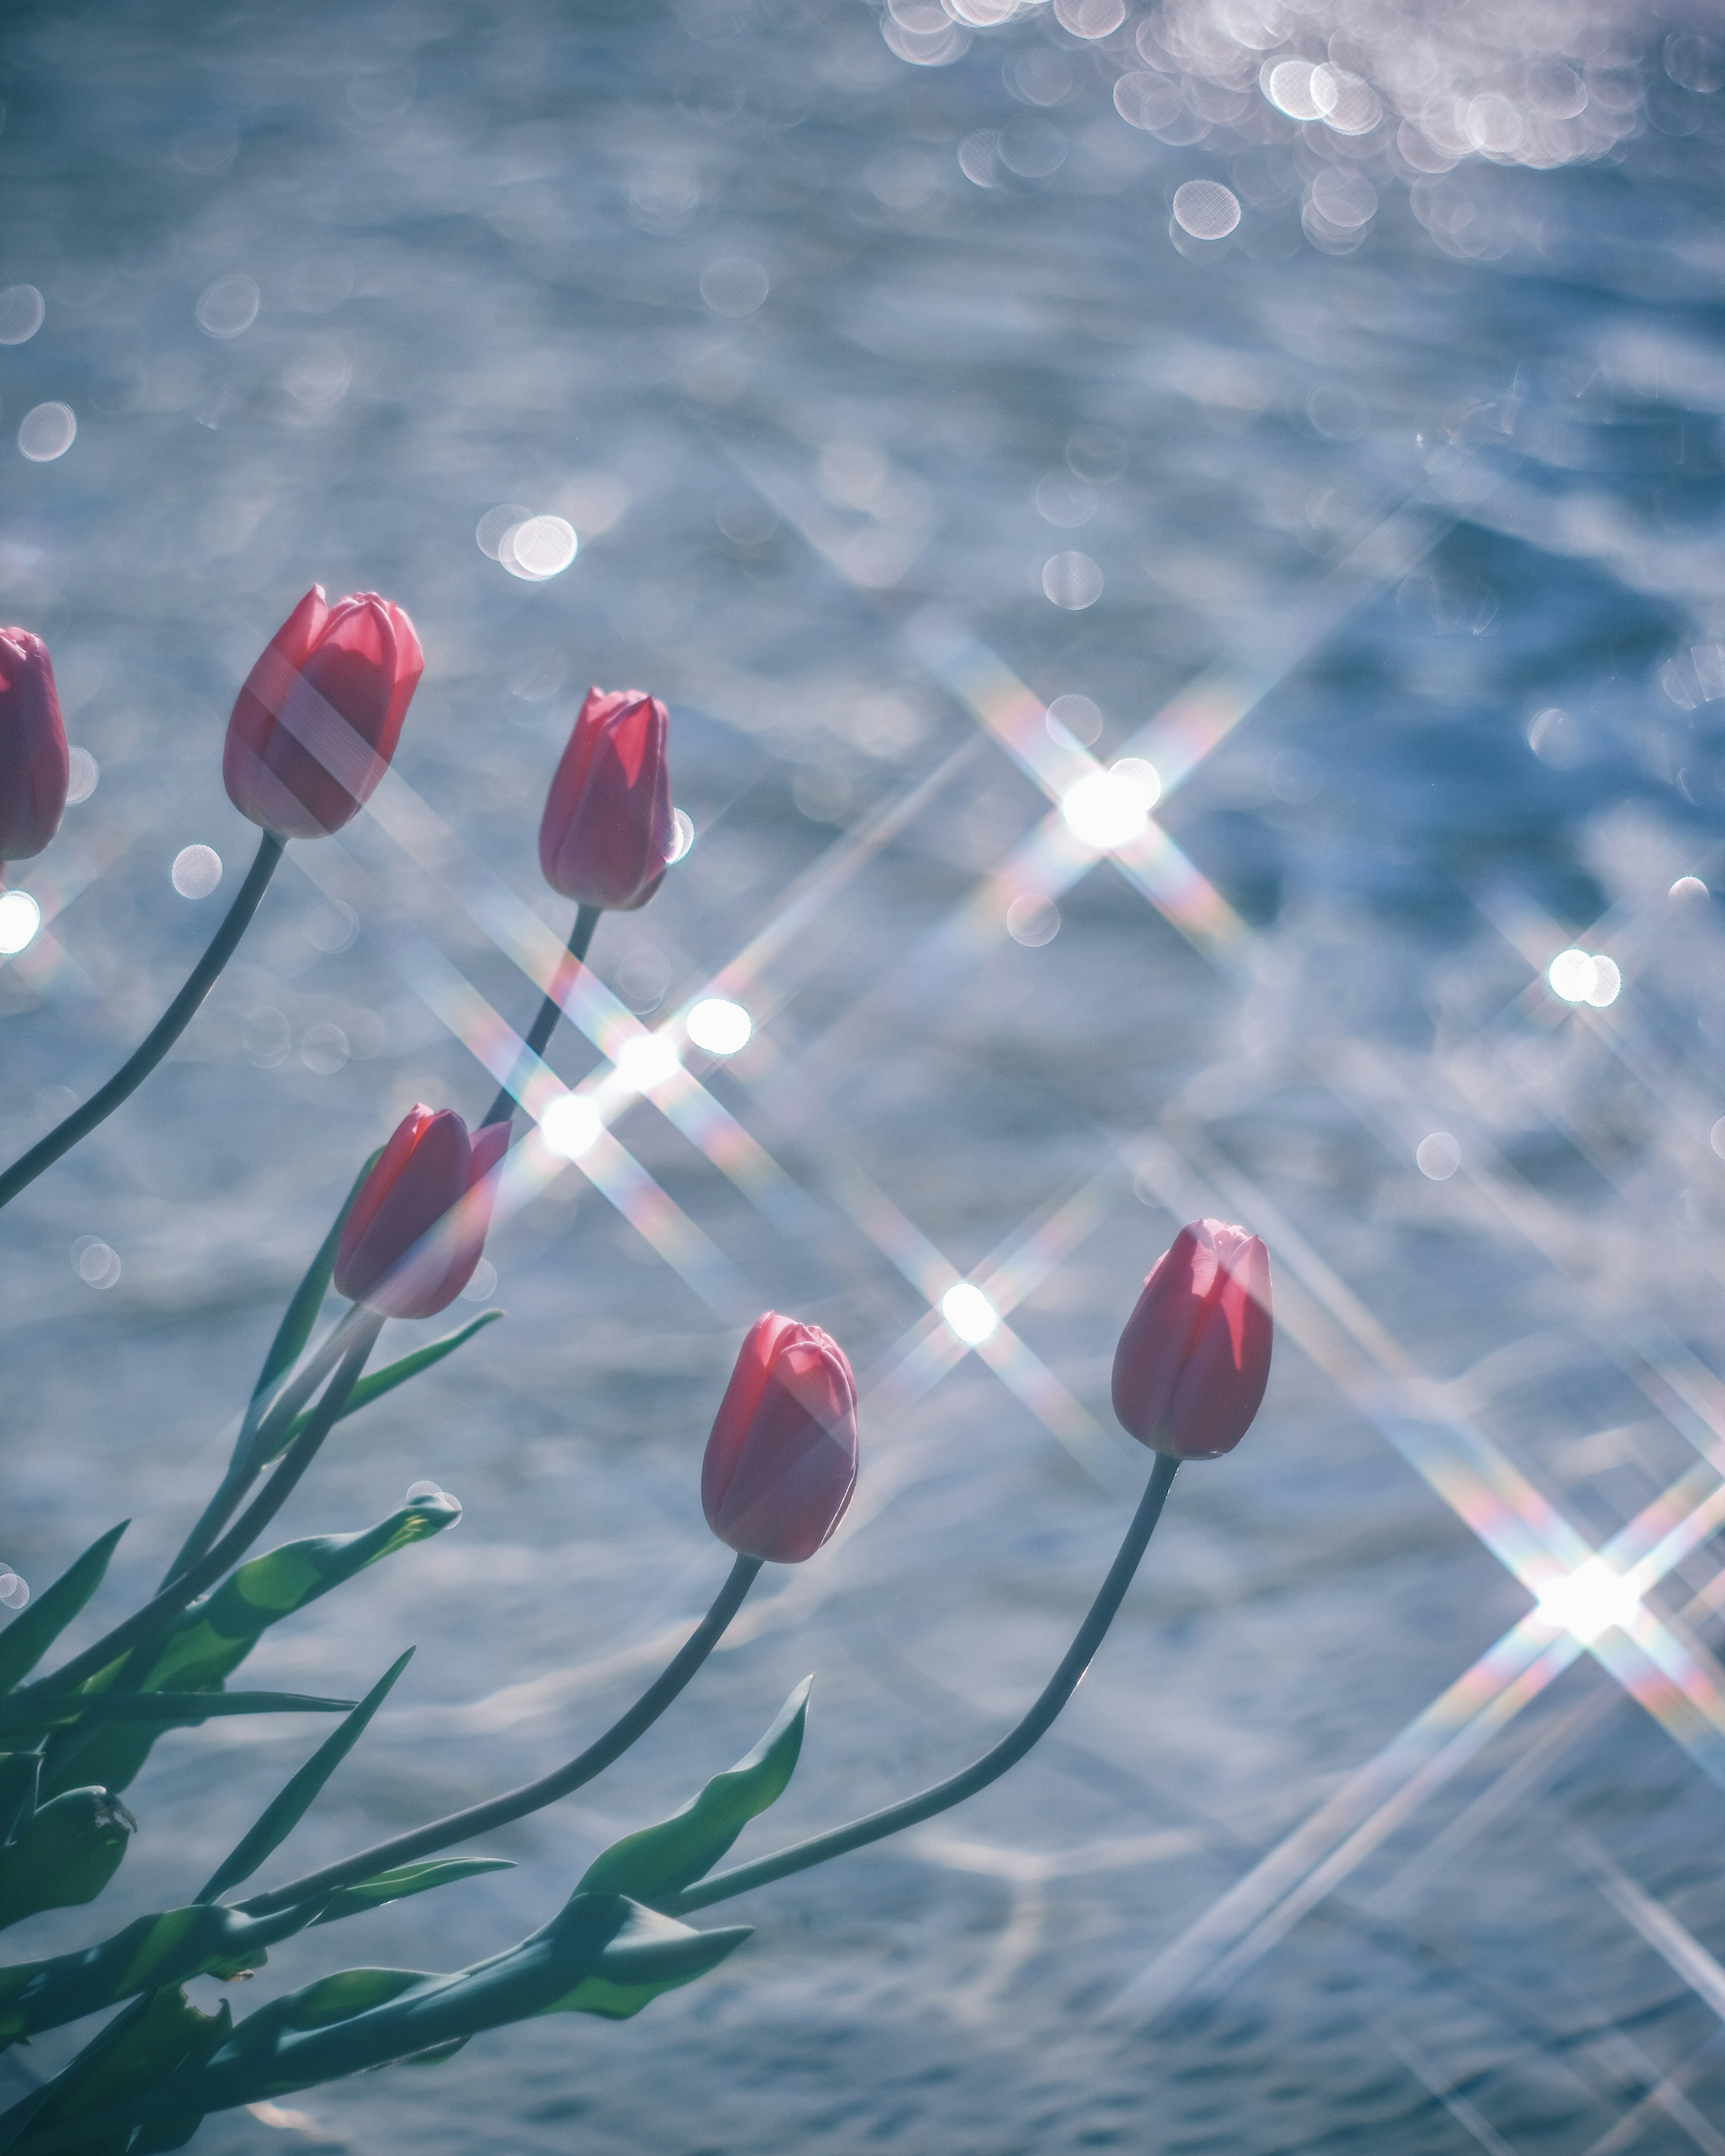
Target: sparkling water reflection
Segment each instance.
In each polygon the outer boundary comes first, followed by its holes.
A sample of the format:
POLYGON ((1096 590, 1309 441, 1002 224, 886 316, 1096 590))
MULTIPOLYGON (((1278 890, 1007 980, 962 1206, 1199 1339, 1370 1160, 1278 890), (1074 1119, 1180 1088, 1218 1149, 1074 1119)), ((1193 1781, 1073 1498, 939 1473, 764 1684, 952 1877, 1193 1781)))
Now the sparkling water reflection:
MULTIPOLYGON (((76 811, 0 896, 0 1132, 9 1155, 88 1093, 136 1039, 208 932, 184 856, 243 861, 252 836, 225 802, 221 725, 260 639, 312 579, 398 596, 429 658, 396 775, 338 842, 295 849, 180 1053, 101 1136, 32 1188, 0 1235, 8 1381, 7 1577, 48 1581, 91 1533, 91 1493, 137 1523, 116 1564, 116 1596, 158 1573, 221 1452, 285 1288, 326 1225, 355 1164, 414 1097, 477 1111, 512 1055, 569 921, 534 873, 542 788, 589 681, 644 685, 674 711, 679 829, 689 843, 648 911, 605 924, 593 978, 530 1090, 539 1133, 501 1198, 488 1291, 507 1327, 366 1413, 290 1531, 343 1530, 460 1481, 469 1524, 313 1612, 257 1658, 259 1681, 362 1687, 410 1639, 422 1652, 295 1851, 306 1863, 536 1770, 590 1730, 710 1591, 695 1464, 739 1326, 769 1304, 845 1341, 864 1377, 864 1478, 839 1537, 775 1584, 654 1738, 589 1798, 520 1829, 501 1883, 381 1916, 363 1956, 425 1967, 477 1957, 541 1922, 595 1849, 737 1756, 803 1674, 821 1680, 798 1783, 752 1847, 899 1793, 994 1733, 1041 1681, 1142 1474, 1106 1402, 1114 1332, 1174 1222, 1199 1211, 1250 1220, 1279 1268, 1283 1342, 1260 1429, 1225 1466, 1186 1471, 1141 1589, 1067 1717, 1034 1760, 940 1833, 762 1895, 742 1957, 626 2028, 544 2024, 205 2131, 210 2149, 1712 2148, 1724 2106, 1716 1525, 1722 1507, 1720 823, 1725 708, 1714 302, 1725 45, 1706 9, 1642 13, 1626 0, 684 0, 674 10, 131 7, 0 21, 0 611, 51 639, 80 744, 76 811)), ((235 1724, 160 1747, 129 1799, 144 1819, 105 1909, 183 1896, 186 1835, 234 1836, 301 1755, 290 1731, 235 1724)), ((18 1951, 83 1943, 78 1913, 33 1922, 18 1951)))

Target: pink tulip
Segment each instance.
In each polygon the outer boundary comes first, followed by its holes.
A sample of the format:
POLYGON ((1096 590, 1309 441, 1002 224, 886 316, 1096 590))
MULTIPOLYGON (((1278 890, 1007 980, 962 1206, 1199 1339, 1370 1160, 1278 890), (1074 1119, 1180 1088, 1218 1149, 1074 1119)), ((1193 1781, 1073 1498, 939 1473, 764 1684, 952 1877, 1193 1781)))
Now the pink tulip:
POLYGON ((1182 1460, 1215 1458, 1235 1447, 1255 1418, 1266 1388, 1273 1332, 1268 1253, 1262 1241, 1243 1229, 1207 1219, 1188 1224, 1153 1268, 1120 1339, 1112 1372, 1112 1401, 1117 1418, 1129 1434, 1147 1446, 1182 1460))
POLYGON ((471 1278, 483 1251, 493 1201, 490 1175, 510 1143, 507 1122, 485 1127, 471 1140, 460 1116, 416 1104, 400 1122, 356 1198, 344 1225, 332 1276, 337 1291, 388 1317, 424 1317, 446 1308, 471 1278))
POLYGON ((546 880, 561 894, 589 907, 633 911, 651 898, 661 881, 675 839, 666 758, 668 715, 664 703, 634 690, 605 692, 593 688, 587 696, 552 783, 540 832, 540 859, 546 880))
POLYGON ((30 857, 42 851, 54 836, 64 810, 69 782, 69 755, 48 649, 42 639, 20 628, 0 629, 0 862, 30 857))
POLYGON ((850 1502, 857 1476, 856 1385, 846 1356, 824 1331, 768 1312, 757 1321, 745 1339, 713 1425, 704 1460, 701 1494, 707 1522, 716 1537, 742 1554, 784 1564, 804 1561, 829 1538, 850 1502))
POLYGON ((228 724, 223 773, 230 798, 244 815, 282 838, 310 838, 333 833, 346 824, 371 795, 394 753, 410 699, 424 670, 423 654, 411 621, 403 609, 371 593, 351 596, 328 608, 321 586, 312 588, 267 646, 241 689, 228 724))

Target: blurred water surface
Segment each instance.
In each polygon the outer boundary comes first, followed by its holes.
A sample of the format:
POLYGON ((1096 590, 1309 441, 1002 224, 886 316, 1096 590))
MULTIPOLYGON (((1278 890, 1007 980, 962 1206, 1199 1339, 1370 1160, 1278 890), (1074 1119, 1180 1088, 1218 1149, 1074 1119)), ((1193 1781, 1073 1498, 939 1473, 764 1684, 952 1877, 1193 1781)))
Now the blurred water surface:
MULTIPOLYGON (((100 1527, 133 1515, 104 1614, 154 1579, 203 1496, 290 1285, 358 1162, 415 1098, 479 1111, 536 992, 517 964, 521 907, 562 937, 532 839, 542 788, 588 681, 644 684, 674 710, 676 793, 696 831, 660 896, 594 947, 619 1044, 716 983, 751 1012, 749 1045, 688 1066, 762 1154, 639 1101, 615 1120, 649 1178, 619 1208, 573 1169, 552 1182, 495 1237, 506 1322, 332 1444, 284 1525, 346 1530, 423 1477, 467 1507, 460 1532, 396 1558, 268 1640, 259 1682, 362 1688, 408 1641, 419 1652, 364 1745, 281 1861, 299 1867, 538 1769, 577 1747, 638 1685, 723 1575, 696 1499, 699 1450, 742 1324, 768 1305, 818 1320, 861 1373, 867 1467, 842 1539, 769 1584, 691 1695, 628 1760, 574 1801, 496 1839, 520 1867, 284 1948, 246 2002, 344 1960, 453 1967, 543 1921, 596 1850, 729 1763, 809 1668, 819 1672, 803 1763, 749 1851, 947 1772, 993 1738, 1058 1658, 1147 1464, 1112 1430, 1112 1340, 1150 1261, 1199 1211, 1240 1219, 1270 1240, 1279 1272, 1279 1358, 1257 1429, 1226 1463, 1188 1472, 1097 1669, 1053 1737, 1009 1781, 937 1825, 739 1904, 758 1940, 697 1987, 623 2025, 549 2021, 480 2039, 434 2075, 401 2071, 211 2123, 199 2145, 454 2151, 1608 2151, 1725 2148, 1720 843, 1724 54, 1712 11, 1572 0, 689 0, 682 7, 18 5, 0 23, 0 612, 50 639, 80 798, 14 880, 42 929, 0 966, 0 1137, 9 1157, 89 1091, 141 1034, 235 889, 254 839, 222 792, 221 729, 238 680, 314 578, 405 604, 429 657, 378 813, 295 848, 243 948, 172 1062, 6 1214, 2 1559, 39 1588, 100 1527), (970 1353, 938 1313, 968 1277, 997 1328, 970 1353)), ((143 1822, 104 1907, 116 1922, 182 1898, 305 1752, 304 1729, 259 1722, 167 1738, 128 1796, 143 1822)), ((88 1913, 44 1918, 7 1941, 44 1953, 94 1936, 88 1913)), ((599 1050, 566 1027, 552 1055, 572 1081, 599 1050)))

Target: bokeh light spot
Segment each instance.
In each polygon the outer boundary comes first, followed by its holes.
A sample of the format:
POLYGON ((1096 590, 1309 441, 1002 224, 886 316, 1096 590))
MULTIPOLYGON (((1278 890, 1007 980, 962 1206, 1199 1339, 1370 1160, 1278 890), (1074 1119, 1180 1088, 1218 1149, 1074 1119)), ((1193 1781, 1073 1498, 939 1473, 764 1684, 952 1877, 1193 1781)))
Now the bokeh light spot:
POLYGON ((49 402, 37 405, 27 413, 18 429, 17 444, 26 459, 38 463, 55 460, 71 448, 77 429, 76 416, 70 407, 60 402, 49 402))
POLYGON ((579 542, 574 528, 563 518, 552 515, 536 515, 522 521, 505 534, 496 552, 499 562, 513 575, 527 581, 544 581, 565 571, 576 558, 579 542))
POLYGON ((225 340, 241 335, 252 326, 259 313, 261 296, 258 285, 248 275, 235 274, 218 278, 205 288, 196 305, 195 315, 199 328, 213 338, 225 340))
POLYGON ((1069 551, 1055 554, 1045 562, 1041 571, 1041 588, 1051 603, 1068 611, 1085 610, 1100 599, 1105 583, 1100 567, 1091 557, 1082 552, 1069 551))
POLYGON ((701 300, 711 312, 727 318, 741 319, 752 315, 763 305, 771 286, 766 269, 750 258, 721 257, 710 264, 699 279, 701 300))
POLYGON ((1175 192, 1171 207, 1174 221, 1190 237, 1203 240, 1218 240, 1232 233, 1240 225, 1241 212, 1239 200, 1230 189, 1217 182, 1200 179, 1186 182, 1175 192))
POLYGON ((300 1041, 300 1060, 307 1070, 318 1075, 333 1075, 346 1065, 351 1055, 351 1045, 347 1033, 333 1022, 320 1021, 307 1028, 300 1041))
POLYGON ((1573 1004, 1584 1002, 1596 1008, 1606 1008, 1616 1000, 1621 988, 1621 973, 1614 962, 1606 957, 1588 953, 1576 947, 1558 952, 1547 968, 1547 980, 1553 992, 1562 999, 1573 1004))
POLYGON ((192 844, 182 850, 174 858, 170 875, 175 891, 189 900, 198 901, 212 894, 220 884, 223 870, 219 854, 206 844, 192 844))
POLYGON ((1092 746, 1101 734, 1103 721, 1101 711, 1091 698, 1079 694, 1065 694, 1054 699, 1048 707, 1045 722, 1051 737, 1059 740, 1062 733, 1085 747, 1092 746))
POLYGON ((1626 1579, 1614 1572, 1602 1558, 1587 1559, 1575 1572, 1550 1583, 1538 1593, 1538 1614, 1553 1625, 1568 1631, 1582 1644, 1590 1644, 1613 1626, 1626 1627, 1632 1624, 1640 1607, 1640 1598, 1626 1579))
POLYGON ((604 1130, 602 1117, 591 1100, 567 1092, 547 1106, 540 1118, 540 1134, 546 1147, 555 1154, 572 1161, 582 1158, 596 1143, 604 1130))
POLYGON ((711 1054, 727 1057, 738 1052, 748 1043, 753 1030, 752 1017, 743 1006, 728 998, 710 998, 697 1002, 689 1012, 685 1026, 690 1040, 696 1046, 711 1054))
POLYGON ((74 745, 69 748, 69 782, 66 799, 69 805, 75 805, 87 800, 96 788, 100 774, 100 767, 95 758, 85 748, 74 745))
POLYGON ((1005 921, 1008 932, 1014 942, 1028 948, 1040 948, 1053 940, 1059 931, 1062 920, 1058 908, 1050 900, 1028 895, 1014 899, 1006 909, 1005 921))
POLYGON ((11 890, 0 894, 0 957, 13 957, 26 949, 35 937, 41 924, 41 909, 35 897, 23 890, 11 890))
POLYGON ((510 503, 497 506, 481 516, 475 528, 475 539, 480 551, 494 560, 498 559, 500 548, 505 540, 516 527, 532 516, 533 511, 526 506, 510 503))
POLYGON ((1461 1150, 1459 1143, 1451 1133, 1440 1131, 1430 1133, 1421 1140, 1415 1150, 1415 1161, 1420 1173, 1430 1180, 1445 1181, 1455 1173, 1461 1162, 1461 1150))
POLYGON ((1159 780, 1153 767, 1141 758, 1127 758, 1104 772, 1093 772, 1071 787, 1062 799, 1061 812, 1069 826, 1080 839, 1101 851, 1126 846, 1142 836, 1160 793, 1159 780))
POLYGON ((123 1270, 118 1254, 102 1240, 91 1235, 78 1237, 70 1248, 73 1268, 87 1286, 103 1291, 116 1284, 123 1270))
POLYGON ((680 808, 673 810, 674 834, 672 847, 666 858, 668 866, 683 860, 691 850, 695 839, 695 829, 692 819, 686 812, 680 808))
POLYGON ((24 343, 39 330, 45 318, 45 303, 39 290, 30 284, 17 284, 0 290, 0 345, 11 346, 24 343))
POLYGON ((624 1043, 613 1059, 619 1078, 634 1091, 645 1094, 672 1076, 680 1066, 675 1045, 661 1034, 648 1033, 638 1035, 624 1043))
POLYGON ((968 1346, 975 1346, 989 1338, 999 1327, 999 1313, 986 1295, 973 1283, 962 1282, 948 1290, 942 1297, 940 1306, 943 1318, 954 1334, 968 1346))

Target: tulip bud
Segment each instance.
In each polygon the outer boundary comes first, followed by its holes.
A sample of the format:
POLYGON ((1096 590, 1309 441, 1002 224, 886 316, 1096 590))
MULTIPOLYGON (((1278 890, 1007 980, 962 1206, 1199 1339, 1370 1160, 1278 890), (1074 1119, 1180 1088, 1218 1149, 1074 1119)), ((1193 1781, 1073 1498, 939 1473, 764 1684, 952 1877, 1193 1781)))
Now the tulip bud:
POLYGON ((553 889, 585 906, 611 910, 634 910, 651 898, 661 881, 675 840, 666 757, 668 715, 664 704, 635 690, 602 692, 593 688, 588 694, 552 780, 539 834, 542 873, 553 889))
POLYGON ((701 1496, 706 1520, 715 1535, 741 1554, 783 1563, 801 1563, 829 1539, 850 1503, 857 1474, 856 1394, 853 1373, 844 1353, 824 1330, 768 1312, 757 1322, 744 1341, 710 1435, 703 1464, 701 1496))
POLYGON ((321 587, 313 587, 265 648, 239 693, 228 724, 223 773, 230 798, 244 815, 281 838, 309 838, 334 833, 349 822, 373 791, 395 752, 409 701, 423 671, 423 654, 411 621, 403 609, 371 593, 351 596, 328 608, 321 587))
POLYGON ((501 1122, 482 1128, 471 1140, 460 1116, 415 1104, 398 1124, 350 1208, 339 1244, 332 1278, 338 1291, 388 1317, 424 1317, 446 1308, 471 1278, 483 1251, 493 1201, 489 1174, 508 1147, 511 1127, 501 1122))
POLYGON ((1111 1373, 1115 1414, 1128 1433, 1147 1446, 1179 1460, 1213 1459, 1233 1449, 1250 1426, 1262 1400, 1269 1372, 1273 1332, 1268 1253, 1262 1241, 1243 1229, 1207 1219, 1186 1225, 1153 1268, 1121 1337, 1111 1373))
POLYGON ((39 854, 54 836, 64 810, 69 782, 69 756, 48 648, 40 638, 19 628, 0 629, 0 863, 39 854))

